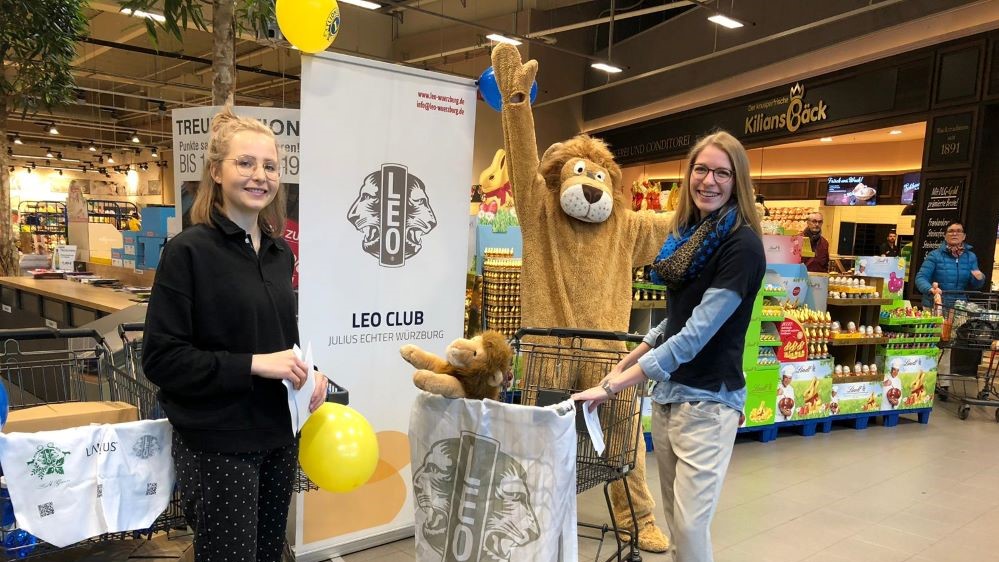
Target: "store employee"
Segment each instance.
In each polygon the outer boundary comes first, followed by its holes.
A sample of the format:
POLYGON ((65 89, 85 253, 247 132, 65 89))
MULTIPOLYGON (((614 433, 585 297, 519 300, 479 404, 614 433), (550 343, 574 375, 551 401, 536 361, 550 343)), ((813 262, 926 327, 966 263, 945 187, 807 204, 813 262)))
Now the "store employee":
POLYGON ((802 256, 802 262, 806 267, 809 272, 820 272, 824 273, 828 272, 829 260, 829 243, 821 234, 823 219, 823 215, 816 211, 808 215, 806 227, 802 234, 809 239, 814 255, 811 257, 802 256))

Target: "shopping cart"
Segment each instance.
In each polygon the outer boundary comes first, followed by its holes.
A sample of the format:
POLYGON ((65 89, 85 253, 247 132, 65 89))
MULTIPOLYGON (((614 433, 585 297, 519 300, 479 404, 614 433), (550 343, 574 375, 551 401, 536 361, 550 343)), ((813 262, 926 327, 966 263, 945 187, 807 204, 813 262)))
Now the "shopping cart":
MULTIPOLYGON (((0 378, 6 388, 11 410, 56 403, 109 400, 126 402, 135 405, 155 403, 155 397, 151 389, 135 384, 126 373, 112 365, 110 350, 101 335, 95 331, 84 329, 59 330, 44 328, 18 330, 0 330, 0 378)), ((41 541, 5 521, 0 533, 0 559, 22 559, 101 542, 130 539, 187 527, 181 511, 179 495, 175 492, 167 508, 147 530, 104 534, 61 549, 41 541)), ((148 419, 149 410, 139 409, 139 418, 148 419)), ((4 498, 4 510, 10 509, 8 499, 4 498)), ((3 516, 12 519, 11 512, 3 516)))
MULTIPOLYGON (((139 386, 152 389, 153 403, 147 406, 154 412, 161 413, 160 417, 165 417, 159 404, 155 399, 155 385, 147 380, 142 370, 142 333, 144 329, 144 323, 127 323, 119 325, 118 332, 123 343, 124 355, 124 364, 123 369, 134 383, 139 386)), ((326 401, 345 405, 349 404, 349 394, 347 390, 330 381, 326 401)), ((319 490, 318 486, 309 479, 299 467, 293 487, 294 492, 305 492, 311 490, 319 490)))
MULTIPOLYGON (((595 558, 599 560, 604 537, 609 532, 613 533, 618 549, 605 560, 628 560, 637 562, 641 560, 637 545, 637 524, 629 488, 625 477, 635 466, 641 428, 640 417, 643 385, 636 385, 607 400, 598 410, 606 449, 602 456, 596 454, 582 417, 581 407, 577 407, 576 417, 577 439, 576 479, 577 495, 603 483, 603 492, 611 522, 611 526, 580 523, 580 527, 601 531, 599 536, 579 535, 584 538, 598 540, 600 544, 595 558), (631 529, 617 528, 609 493, 610 484, 616 481, 622 482, 631 514, 631 529)), ((520 369, 519 400, 521 404, 545 406, 565 401, 573 393, 595 386, 624 357, 623 345, 607 345, 613 342, 642 342, 641 336, 615 332, 554 328, 550 329, 522 328, 515 333, 512 343, 520 369)))
POLYGON ((981 374, 960 375, 953 373, 938 373, 938 393, 943 399, 952 398, 959 400, 958 417, 963 420, 969 417, 972 406, 996 407, 995 418, 999 424, 999 391, 995 385, 999 363, 997 352, 999 348, 999 293, 962 291, 958 292, 945 292, 943 296, 942 313, 944 321, 941 337, 941 348, 948 349, 959 349, 979 351, 987 351, 991 354, 988 368, 981 374), (953 392, 947 387, 939 384, 940 380, 960 384, 961 393, 953 392))

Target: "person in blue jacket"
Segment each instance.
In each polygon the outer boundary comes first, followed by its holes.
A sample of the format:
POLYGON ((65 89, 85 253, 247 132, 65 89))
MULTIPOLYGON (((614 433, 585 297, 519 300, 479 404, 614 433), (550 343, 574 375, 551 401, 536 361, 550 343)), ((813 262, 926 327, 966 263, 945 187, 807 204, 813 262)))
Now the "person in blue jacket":
MULTIPOLYGON (((927 254, 916 276, 916 287, 923 295, 923 306, 930 309, 933 305, 932 285, 935 281, 943 292, 942 299, 944 307, 952 307, 955 301, 963 298, 961 291, 981 289, 984 284, 985 276, 979 269, 977 256, 971 251, 972 246, 965 242, 966 235, 963 224, 958 221, 952 221, 947 226, 945 232, 945 244, 927 254)), ((951 358, 950 349, 943 349, 938 362, 938 375, 951 374, 951 358)), ((950 385, 949 380, 941 377, 937 384, 945 397, 950 385)))
POLYGON ((957 221, 951 221, 945 231, 945 244, 927 254, 916 276, 916 287, 923 295, 923 306, 928 308, 933 306, 932 283, 936 282, 943 292, 943 302, 945 306, 950 306, 961 297, 960 291, 977 290, 984 286, 985 276, 979 269, 977 256, 971 251, 972 246, 964 242, 966 236, 963 224, 957 221))

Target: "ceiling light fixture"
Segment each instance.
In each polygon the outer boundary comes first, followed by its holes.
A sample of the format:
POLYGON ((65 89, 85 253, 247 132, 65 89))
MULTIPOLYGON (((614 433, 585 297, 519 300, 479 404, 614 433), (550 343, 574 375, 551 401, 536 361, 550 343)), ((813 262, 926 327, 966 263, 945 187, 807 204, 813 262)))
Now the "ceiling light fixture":
POLYGON ((132 133, 131 142, 135 143, 139 143, 140 142, 140 138, 138 137, 137 132, 134 132, 132 133))
POLYGON ((60 133, 59 132, 54 123, 50 123, 48 126, 48 133, 52 135, 57 135, 60 133))
POLYGON ((163 15, 147 12, 140 10, 136 10, 134 11, 128 8, 124 8, 120 10, 120 14, 121 13, 135 17, 151 19, 159 23, 163 23, 167 20, 163 15))
POLYGON ((46 156, 47 158, 51 158, 53 157, 53 153, 51 150, 51 149, 43 147, 46 151, 46 156))
POLYGON ((619 67, 608 64, 601 62, 591 64, 591 68, 592 68, 606 72, 610 74, 615 74, 624 71, 619 67))
POLYGON ((375 10, 379 9, 383 6, 375 2, 364 0, 341 0, 341 3, 348 4, 360 7, 371 10, 375 10))
POLYGON ((18 134, 15 134, 13 140, 14 144, 21 145, 23 144, 23 142, 20 138, 18 134))
POLYGON ((897 135, 902 134, 902 131, 897 129, 896 129, 889 131, 889 134, 892 135, 897 135))
POLYGON ((156 147, 151 147, 151 157, 155 159, 158 158, 158 151, 156 147))
POLYGON ((88 149, 88 150, 92 152, 96 152, 97 150, 96 146, 94 144, 91 140, 88 149))
POLYGON ((114 162, 113 155, 110 153, 108 153, 107 160, 107 162, 113 164, 114 162))
POLYGON ((729 29, 733 29, 743 27, 743 23, 735 19, 719 14, 715 14, 706 18, 715 24, 720 25, 729 29))
POLYGON ((498 43, 502 43, 517 46, 522 44, 522 42, 516 39, 510 38, 500 34, 496 33, 492 33, 488 35, 487 34, 486 38, 498 43))
POLYGON ((830 137, 823 137, 819 139, 822 142, 832 142, 834 138, 830 137))

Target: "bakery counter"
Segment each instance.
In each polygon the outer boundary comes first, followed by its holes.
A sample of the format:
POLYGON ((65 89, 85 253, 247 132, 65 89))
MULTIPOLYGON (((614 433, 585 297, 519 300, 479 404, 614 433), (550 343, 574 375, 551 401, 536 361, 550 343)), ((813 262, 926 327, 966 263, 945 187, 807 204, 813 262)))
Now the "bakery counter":
POLYGON ((6 329, 35 327, 70 328, 83 326, 100 318, 136 305, 131 294, 103 287, 97 287, 63 279, 36 279, 29 277, 0 277, 0 304, 2 308, 0 315, 0 328, 6 329))

